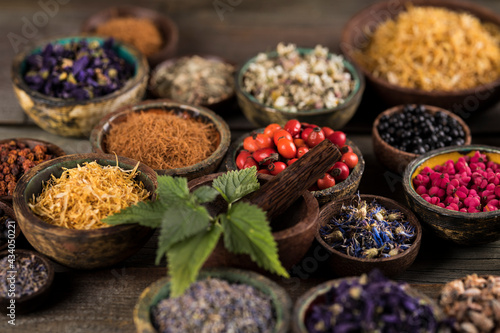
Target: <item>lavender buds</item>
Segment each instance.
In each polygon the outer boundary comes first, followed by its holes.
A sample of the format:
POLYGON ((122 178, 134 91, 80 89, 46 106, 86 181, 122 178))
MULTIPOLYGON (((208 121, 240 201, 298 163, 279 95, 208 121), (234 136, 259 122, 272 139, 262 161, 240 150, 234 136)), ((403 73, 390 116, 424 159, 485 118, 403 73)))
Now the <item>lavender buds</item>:
POLYGON ((25 62, 26 66, 23 78, 27 85, 32 89, 45 95, 57 98, 72 99, 79 101, 91 99, 109 94, 121 88, 134 73, 134 66, 118 56, 113 38, 107 39, 101 45, 97 39, 89 41, 83 40, 72 40, 65 44, 48 43, 41 52, 28 56, 25 62))

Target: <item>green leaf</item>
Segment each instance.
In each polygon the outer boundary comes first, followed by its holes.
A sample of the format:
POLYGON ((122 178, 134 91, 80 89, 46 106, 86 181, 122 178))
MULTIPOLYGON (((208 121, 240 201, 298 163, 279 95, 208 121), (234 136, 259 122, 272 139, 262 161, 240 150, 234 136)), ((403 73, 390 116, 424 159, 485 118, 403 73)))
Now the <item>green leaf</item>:
POLYGON ((216 246, 222 232, 222 228, 218 225, 212 225, 208 231, 203 231, 181 242, 174 244, 167 253, 168 261, 168 270, 171 277, 171 297, 175 297, 179 296, 188 288, 191 283, 195 282, 199 271, 206 260, 216 246))
POLYGON ((169 204, 173 204, 181 200, 189 200, 189 189, 187 185, 187 179, 183 177, 161 176, 157 176, 158 186, 158 190, 159 200, 165 203, 169 204))
POLYGON ((198 188, 192 193, 199 203, 205 203, 213 201, 217 196, 219 192, 213 188, 209 186, 202 186, 198 188))
POLYGON ((212 218, 205 207, 188 203, 178 202, 177 204, 169 206, 165 212, 163 220, 162 220, 160 233, 158 241, 158 246, 156 260, 156 264, 159 264, 163 256, 172 246, 172 245, 206 229, 209 225, 212 218))
POLYGON ((232 252, 249 254, 252 260, 265 269, 288 278, 288 273, 281 264, 278 255, 277 245, 272 235, 270 227, 266 219, 266 215, 264 211, 258 207, 245 202, 238 202, 231 207, 225 216, 221 213, 220 218, 224 231, 224 242, 227 249, 232 252))
POLYGON ((246 195, 255 191, 260 187, 256 174, 256 167, 252 167, 237 171, 230 171, 220 176, 213 181, 212 185, 223 197, 228 203, 232 203, 240 199, 246 195))
POLYGON ((102 219, 102 222, 112 225, 129 224, 137 223, 141 225, 153 228, 156 228, 160 226, 166 207, 161 201, 143 201, 123 209, 119 212, 102 219))

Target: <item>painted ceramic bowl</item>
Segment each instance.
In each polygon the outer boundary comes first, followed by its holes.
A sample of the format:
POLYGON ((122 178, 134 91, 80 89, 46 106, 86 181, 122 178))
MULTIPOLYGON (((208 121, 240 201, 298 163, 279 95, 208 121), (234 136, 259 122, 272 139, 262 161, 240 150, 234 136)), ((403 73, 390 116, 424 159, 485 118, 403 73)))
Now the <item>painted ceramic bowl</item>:
POLYGON ((409 209, 395 201, 384 197, 373 195, 361 195, 360 198, 370 204, 374 199, 379 204, 387 209, 396 209, 403 213, 406 219, 414 228, 414 236, 411 246, 406 250, 396 255, 385 258, 375 258, 371 259, 354 257, 343 253, 331 247, 321 236, 320 229, 329 223, 332 218, 339 215, 343 205, 349 205, 355 197, 346 198, 330 202, 321 208, 315 237, 317 241, 330 255, 328 262, 330 269, 338 276, 356 276, 364 273, 368 273, 374 269, 378 269, 386 276, 391 277, 399 275, 412 265, 418 254, 420 248, 422 235, 422 228, 417 218, 409 209))
POLYGON ((146 90, 149 68, 146 58, 136 49, 132 46, 117 42, 115 46, 117 54, 127 62, 135 66, 134 75, 119 89, 109 94, 103 96, 81 101, 52 97, 30 89, 23 78, 26 69, 26 59, 29 55, 39 53, 43 47, 49 43, 65 45, 73 41, 85 40, 89 41, 97 41, 102 45, 105 39, 100 37, 80 36, 73 36, 43 42, 30 51, 19 53, 14 59, 11 71, 11 78, 16 96, 21 106, 25 112, 38 126, 47 131, 58 135, 72 137, 87 137, 95 124, 106 114, 121 106, 136 103, 142 99, 146 90))
MULTIPOLYGON (((39 253, 30 250, 16 249, 15 252, 15 260, 16 264, 22 265, 20 261, 28 259, 30 261, 30 265, 37 265, 37 267, 45 267, 46 277, 40 285, 32 286, 36 288, 34 292, 20 296, 16 295, 16 291, 12 292, 9 288, 9 293, 13 293, 15 297, 10 297, 8 293, 6 297, 0 296, 0 303, 1 311, 7 314, 7 320, 13 319, 9 314, 14 314, 14 318, 18 314, 28 313, 34 310, 44 304, 48 301, 51 287, 54 280, 54 273, 55 273, 53 265, 47 258, 39 253), (11 299, 15 299, 14 310, 8 308, 12 306, 11 299)), ((0 252, 0 260, 6 257, 10 255, 10 251, 0 252)), ((24 272, 18 271, 16 275, 17 279, 21 279, 21 275, 24 276, 24 272)), ((7 282, 9 277, 7 273, 7 282)), ((18 282, 22 285, 21 281, 18 282)))
MULTIPOLYGON (((361 151, 351 140, 347 139, 346 144, 351 147, 358 157, 358 163, 351 171, 347 179, 330 188, 311 192, 318 201, 321 206, 333 200, 341 199, 345 197, 349 197, 355 194, 359 186, 365 167, 365 163, 361 151)), ((261 128, 249 133, 243 135, 231 144, 224 163, 227 170, 238 170, 236 163, 236 158, 241 150, 243 149, 243 143, 244 139, 253 133, 263 133, 265 129, 261 128)))
MULTIPOLYGON (((373 32, 377 27, 388 19, 393 19, 407 9, 406 2, 396 2, 387 0, 370 5, 350 18, 342 30, 340 48, 347 59, 359 67, 374 92, 390 106, 415 103, 438 106, 448 109, 464 118, 468 118, 473 113, 479 109, 483 109, 498 100, 500 88, 500 78, 490 83, 469 89, 448 91, 426 91, 421 89, 407 88, 390 83, 386 80, 375 76, 367 69, 362 66, 356 58, 356 54, 368 46, 373 32)), ((483 22, 491 23, 500 27, 500 16, 489 9, 480 6, 472 2, 449 0, 411 0, 412 6, 425 6, 442 7, 452 11, 469 13, 478 18, 483 22)))
POLYGON ((191 179, 215 172, 221 163, 229 147, 230 141, 230 131, 228 126, 224 120, 212 111, 202 107, 188 105, 167 100, 152 100, 141 102, 131 106, 126 106, 102 118, 94 128, 91 134, 90 139, 92 150, 97 153, 112 153, 107 146, 107 136, 112 126, 117 125, 124 121, 129 113, 140 112, 153 112, 157 113, 168 112, 173 112, 181 118, 185 119, 190 118, 200 120, 205 123, 215 125, 218 133, 218 144, 216 149, 209 157, 202 161, 193 165, 172 169, 159 169, 155 170, 159 175, 182 176, 191 179))
MULTIPOLYGON (((53 155, 54 158, 66 155, 63 149, 56 145, 52 144, 52 143, 37 139, 25 138, 14 138, 8 139, 0 140, 0 144, 7 144, 13 141, 24 144, 31 149, 38 145, 47 146, 47 154, 53 155)), ((0 196, 0 199, 8 201, 12 201, 12 195, 7 195, 3 196, 0 196)))
MULTIPOLYGON (((132 170, 139 163, 134 160, 113 155, 95 154, 75 154, 65 156, 42 163, 28 171, 19 181, 14 194, 13 203, 18 222, 25 237, 36 250, 50 258, 66 266, 78 269, 91 269, 113 265, 129 257, 138 251, 149 239, 153 233, 152 229, 135 224, 129 224, 86 230, 69 229, 47 223, 33 213, 27 202, 34 196, 41 194, 43 184, 53 176, 60 177, 64 168, 74 168, 86 162, 96 161, 99 165, 117 165, 126 170, 132 170)), ((139 174, 135 178, 144 184, 153 199, 157 187, 156 174, 152 169, 141 163, 138 167, 139 174)))
MULTIPOLYGON (((391 108, 379 114, 375 120, 372 127, 372 142, 375 155, 380 162, 390 170, 399 174, 403 173, 407 165, 420 154, 410 153, 393 147, 380 137, 378 127, 380 120, 383 116, 392 116, 395 114, 401 113, 404 107, 402 104, 391 108)), ((432 106, 424 105, 426 112, 433 114, 441 111, 454 119, 456 119, 461 126, 465 134, 465 141, 464 145, 471 145, 471 131, 467 124, 458 116, 451 112, 441 108, 432 106)))
POLYGON ((163 42, 162 47, 155 53, 147 57, 149 63, 152 68, 164 60, 173 57, 177 50, 179 35, 177 26, 170 18, 156 11, 146 8, 128 5, 124 5, 122 6, 115 6, 104 9, 92 15, 83 23, 81 31, 84 33, 95 33, 98 26, 103 24, 111 19, 120 17, 126 17, 143 18, 152 21, 162 36, 163 42))
MULTIPOLYGON (((254 272, 235 269, 224 268, 226 269, 220 269, 202 270, 199 275, 198 280, 209 278, 216 278, 225 280, 230 283, 241 284, 246 284, 255 288, 271 298, 276 321, 275 328, 269 332, 276 333, 284 333, 288 332, 290 324, 291 299, 283 288, 274 282, 265 277, 254 272)), ((168 278, 162 278, 152 284, 143 291, 134 309, 134 322, 138 333, 154 333, 158 331, 154 326, 151 319, 151 309, 161 300, 169 297, 170 291, 170 283, 168 278)))
POLYGON ((426 227, 439 237, 456 243, 462 245, 473 245, 484 244, 495 241, 500 239, 500 210, 486 212, 472 213, 449 210, 430 203, 423 199, 416 191, 413 181, 421 171, 427 166, 433 168, 437 165, 441 165, 450 160, 455 162, 461 157, 467 155, 472 155, 475 151, 479 151, 485 154, 490 160, 500 164, 500 148, 481 145, 472 145, 468 146, 455 146, 438 149, 419 156, 408 165, 403 175, 403 187, 406 199, 411 210, 415 212, 424 225, 426 227))
MULTIPOLYGON (((282 214, 271 221, 271 226, 275 221, 275 224, 280 226, 280 230, 271 230, 278 247, 278 256, 284 268, 289 269, 300 261, 309 249, 314 239, 315 228, 319 210, 318 203, 312 195, 312 194, 306 191, 303 195, 282 214)), ((214 250, 205 263, 205 267, 233 267, 256 270, 268 275, 268 272, 261 269, 254 263, 248 255, 238 255, 230 252, 225 248, 224 243, 221 238, 214 250)), ((204 176, 193 180, 188 183, 189 191, 193 191, 199 187, 205 185, 211 186, 213 180, 224 173, 217 173, 204 176)), ((222 210, 227 208, 227 203, 219 196, 207 209, 212 216, 219 214, 222 210)), ((258 174, 258 178, 261 184, 271 180, 272 176, 258 174)))
MULTIPOLYGON (((245 73, 256 58, 256 56, 247 61, 241 68, 237 74, 235 82, 237 100, 246 118, 255 125, 259 127, 264 127, 271 123, 277 123, 283 126, 288 120, 294 119, 313 124, 321 124, 324 126, 328 126, 335 130, 341 129, 354 115, 360 103, 365 86, 364 78, 360 71, 350 62, 346 60, 343 61, 346 70, 351 74, 354 81, 354 87, 352 91, 345 100, 345 102, 334 108, 320 109, 294 112, 284 111, 261 103, 251 94, 243 88, 243 82, 245 73)), ((297 48, 300 54, 306 54, 312 52, 312 49, 297 48)), ((276 57, 278 53, 274 52, 267 53, 268 57, 276 57)))

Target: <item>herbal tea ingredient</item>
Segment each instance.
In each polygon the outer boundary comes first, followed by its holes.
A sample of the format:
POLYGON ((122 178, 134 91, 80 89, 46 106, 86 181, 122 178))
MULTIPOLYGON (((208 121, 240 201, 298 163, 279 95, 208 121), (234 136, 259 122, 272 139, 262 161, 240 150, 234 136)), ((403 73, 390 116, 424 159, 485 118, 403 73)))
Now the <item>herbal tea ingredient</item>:
POLYGON ((422 154, 431 150, 447 146, 457 145, 461 145, 465 144, 465 133, 459 122, 445 113, 440 111, 433 114, 427 111, 424 105, 405 105, 401 113, 397 113, 390 115, 385 115, 381 117, 377 129, 382 139, 390 145, 398 149, 409 153, 422 154))
POLYGON ((412 181, 414 190, 425 200, 431 204, 451 210, 472 213, 495 211, 500 208, 500 165, 494 162, 489 160, 487 155, 478 151, 474 151, 470 155, 462 156, 455 162, 451 158, 443 165, 437 165, 432 168, 428 166, 424 167, 412 181))
POLYGON ((255 97, 259 102, 277 109, 291 112, 330 108, 343 104, 352 91, 355 83, 350 73, 345 69, 342 55, 329 54, 328 48, 317 45, 312 52, 302 55, 294 44, 287 44, 279 43, 276 48, 277 56, 269 56, 264 53, 259 54, 244 74, 243 81, 243 89, 255 97))
POLYGON ((390 19, 378 26, 375 31, 367 48, 356 55, 359 62, 375 76, 402 87, 422 89, 428 91, 445 91, 467 89, 493 82, 500 77, 500 29, 492 24, 484 24, 477 18, 465 12, 454 12, 444 8, 434 7, 423 7, 409 6, 405 12, 401 12, 395 19, 390 19))
POLYGON ((58 179, 54 176, 44 184, 42 192, 38 197, 34 197, 28 204, 32 211, 47 223, 70 229, 95 229, 110 226, 100 220, 125 208, 147 199, 150 194, 141 182, 133 180, 138 173, 137 168, 139 164, 132 170, 125 170, 117 166, 102 166, 93 160, 75 168, 65 169, 58 179))
POLYGON ((323 240, 334 249, 349 256, 371 259, 389 257, 394 256, 408 249, 413 243, 415 236, 415 228, 411 223, 407 221, 403 213, 397 210, 389 210, 378 204, 375 200, 369 203, 357 196, 348 206, 342 205, 341 211, 339 215, 334 217, 324 226, 320 228, 320 235, 323 240))
POLYGON ((441 324, 436 317, 432 307, 427 301, 411 294, 408 290, 408 285, 389 280, 378 271, 372 271, 368 276, 364 274, 360 277, 343 279, 326 293, 324 301, 313 304, 305 318, 305 325, 309 333, 377 332, 404 332, 408 333, 419 332, 437 332, 441 324))
POLYGON ((9 259, 7 255, 0 260, 0 296, 4 298, 10 298, 9 293, 11 293, 10 283, 8 278, 12 276, 9 272, 15 271, 15 293, 14 298, 18 298, 35 293, 44 286, 48 279, 48 268, 32 254, 28 255, 16 255, 15 259, 9 259))
POLYGON ((27 85, 32 89, 47 96, 65 99, 73 99, 78 101, 91 99, 109 94, 121 88, 134 73, 134 66, 118 56, 115 44, 113 39, 108 39, 101 45, 97 40, 89 41, 83 40, 72 40, 66 44, 48 43, 41 52, 30 55, 26 59, 26 71, 23 77, 27 85))
POLYGON ((271 298, 251 286, 240 284, 231 284, 224 280, 211 278, 193 283, 181 297, 162 299, 152 310, 152 316, 159 333, 191 333, 208 332, 212 333, 235 332, 243 333, 272 332, 275 325, 275 318, 271 298))
POLYGON ((23 174, 36 165, 47 160, 54 158, 54 156, 48 153, 48 148, 44 145, 35 145, 32 149, 26 144, 12 140, 11 142, 0 144, 0 196, 13 195, 14 190, 18 180, 23 174))
POLYGON ((14 220, 7 215, 4 210, 0 208, 0 247, 8 243, 8 239, 9 231, 14 232, 16 227, 15 220, 14 220))
POLYGON ((476 274, 472 274, 464 278, 451 281, 444 286, 439 296, 439 304, 443 309, 445 314, 456 320, 453 327, 457 332, 469 333, 471 332, 478 333, 497 332, 500 327, 500 277, 490 275, 481 277, 476 274))
POLYGON ((106 139, 107 151, 123 156, 138 160, 157 170, 181 168, 199 163, 209 157, 218 147, 220 140, 220 135, 214 125, 191 117, 187 115, 178 115, 173 112, 162 110, 149 110, 142 112, 133 112, 127 115, 125 120, 116 125, 112 125, 106 139))
POLYGON ((114 17, 105 22, 97 27, 95 32, 100 35, 109 36, 114 38, 117 40, 132 44, 134 46, 145 55, 149 56, 159 51, 163 43, 163 40, 161 35, 154 23, 150 20, 145 18, 127 17, 114 17))
POLYGON ((234 73, 235 69, 233 65, 217 60, 204 58, 196 55, 189 57, 183 57, 177 60, 171 66, 160 67, 153 73, 152 84, 157 93, 160 97, 172 99, 181 102, 196 105, 208 105, 216 103, 230 96, 234 93, 234 73))

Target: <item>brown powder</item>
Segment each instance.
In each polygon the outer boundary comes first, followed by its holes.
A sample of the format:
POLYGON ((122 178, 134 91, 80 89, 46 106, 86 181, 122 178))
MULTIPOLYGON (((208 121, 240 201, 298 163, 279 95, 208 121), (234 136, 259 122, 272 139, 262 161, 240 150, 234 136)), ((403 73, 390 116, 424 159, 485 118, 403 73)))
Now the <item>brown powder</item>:
POLYGON ((156 26, 149 20, 144 18, 124 17, 117 17, 109 20, 97 27, 96 32, 98 34, 109 36, 121 41, 126 42, 131 44, 141 51, 144 55, 149 56, 159 51, 162 45, 162 37, 156 26))
POLYGON ((180 116, 164 110, 148 110, 148 112, 134 112, 127 115, 125 121, 112 126, 106 138, 106 146, 108 152, 138 160, 157 170, 171 169, 185 167, 201 162, 210 156, 218 147, 220 140, 220 136, 214 125, 205 123, 186 114, 180 116))

